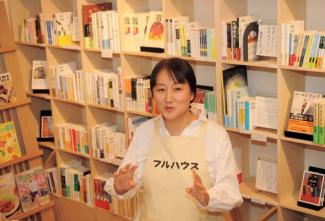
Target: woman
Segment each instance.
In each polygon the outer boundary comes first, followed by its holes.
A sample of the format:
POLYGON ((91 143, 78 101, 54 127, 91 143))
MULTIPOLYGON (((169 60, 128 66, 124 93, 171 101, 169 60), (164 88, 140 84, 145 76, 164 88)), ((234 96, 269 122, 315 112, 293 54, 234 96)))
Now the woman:
POLYGON ((106 191, 123 199, 133 196, 138 189, 143 187, 142 202, 140 216, 140 221, 190 221, 209 220, 207 211, 228 211, 242 203, 242 198, 240 194, 237 179, 235 175, 236 166, 229 137, 224 128, 206 119, 200 119, 190 111, 190 104, 194 99, 196 91, 196 79, 192 68, 186 61, 178 58, 171 58, 160 61, 154 68, 151 75, 150 85, 154 100, 161 115, 144 123, 137 128, 127 153, 118 171, 114 174, 114 178, 107 181, 105 187, 106 191))

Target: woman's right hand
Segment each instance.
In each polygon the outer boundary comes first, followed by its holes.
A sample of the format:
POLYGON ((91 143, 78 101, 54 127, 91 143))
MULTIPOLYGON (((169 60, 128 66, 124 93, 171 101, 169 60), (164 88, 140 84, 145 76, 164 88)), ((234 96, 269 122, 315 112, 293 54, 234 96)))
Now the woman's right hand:
POLYGON ((116 193, 121 194, 128 192, 128 191, 136 186, 136 184, 134 180, 134 173, 138 166, 136 165, 127 164, 126 166, 121 168, 116 172, 114 174, 114 186, 116 193))

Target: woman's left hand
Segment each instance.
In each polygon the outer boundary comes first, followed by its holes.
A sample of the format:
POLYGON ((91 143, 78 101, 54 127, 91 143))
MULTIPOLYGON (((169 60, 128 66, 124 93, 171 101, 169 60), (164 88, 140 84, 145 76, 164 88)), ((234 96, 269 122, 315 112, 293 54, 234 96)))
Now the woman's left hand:
POLYGON ((186 192, 193 196, 201 205, 206 206, 208 205, 210 197, 205 187, 204 186, 200 177, 196 172, 195 170, 192 170, 193 180, 193 186, 191 187, 186 188, 186 192))

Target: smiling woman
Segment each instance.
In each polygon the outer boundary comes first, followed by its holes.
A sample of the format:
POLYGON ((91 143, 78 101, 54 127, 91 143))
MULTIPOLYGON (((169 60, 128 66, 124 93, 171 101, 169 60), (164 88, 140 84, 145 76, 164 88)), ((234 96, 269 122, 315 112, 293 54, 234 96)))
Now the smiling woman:
POLYGON ((150 82, 152 94, 161 115, 144 123, 137 128, 127 153, 118 171, 114 174, 114 178, 107 181, 105 187, 106 191, 123 199, 133 196, 139 189, 143 187, 141 211, 139 221, 158 221, 175 220, 199 221, 217 220, 209 215, 207 211, 228 211, 242 203, 242 199, 235 174, 236 166, 229 138, 224 128, 204 118, 200 118, 190 111, 190 103, 194 100, 196 89, 196 80, 193 70, 187 61, 177 58, 171 58, 160 61, 153 69, 150 82))

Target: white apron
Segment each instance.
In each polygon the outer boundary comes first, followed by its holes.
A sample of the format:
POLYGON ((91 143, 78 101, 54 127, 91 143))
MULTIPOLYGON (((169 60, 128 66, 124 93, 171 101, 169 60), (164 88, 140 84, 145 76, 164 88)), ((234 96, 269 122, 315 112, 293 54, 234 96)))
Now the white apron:
POLYGON ((154 124, 153 141, 144 167, 144 171, 142 179, 143 184, 142 201, 140 217, 140 221, 199 221, 216 220, 217 217, 212 218, 204 211, 199 209, 195 201, 184 189, 193 186, 193 177, 191 169, 196 169, 196 171, 201 178, 204 185, 207 189, 212 186, 212 181, 209 175, 205 157, 205 139, 207 122, 200 126, 198 137, 166 136, 161 136, 159 132, 159 121, 155 121, 154 124))

